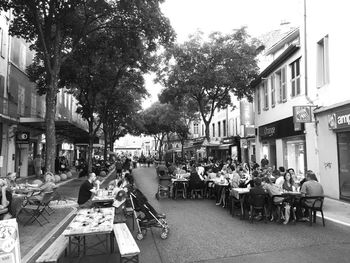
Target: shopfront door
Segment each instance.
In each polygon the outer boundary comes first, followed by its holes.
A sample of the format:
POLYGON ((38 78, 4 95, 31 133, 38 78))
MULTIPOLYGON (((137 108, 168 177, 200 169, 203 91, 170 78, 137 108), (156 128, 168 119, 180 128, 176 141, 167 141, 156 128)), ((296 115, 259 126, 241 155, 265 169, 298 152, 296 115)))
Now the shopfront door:
POLYGON ((339 179, 340 195, 340 199, 344 199, 348 201, 350 201, 350 132, 339 132, 341 133, 337 133, 338 150, 339 168, 339 179))

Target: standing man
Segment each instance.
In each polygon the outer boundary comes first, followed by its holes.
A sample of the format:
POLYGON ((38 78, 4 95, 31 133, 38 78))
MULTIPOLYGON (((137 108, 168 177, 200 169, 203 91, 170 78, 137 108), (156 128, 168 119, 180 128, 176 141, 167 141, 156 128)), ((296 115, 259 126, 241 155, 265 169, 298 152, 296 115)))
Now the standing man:
POLYGON ((264 168, 268 166, 269 164, 269 160, 267 159, 267 155, 265 154, 263 159, 261 161, 261 168, 264 168))
POLYGON ((34 171, 35 171, 35 175, 38 179, 41 175, 41 171, 42 163, 41 155, 39 154, 37 154, 33 161, 34 171))
POLYGON ((92 187, 94 187, 93 183, 94 183, 96 179, 96 175, 95 173, 91 173, 88 175, 88 179, 80 186, 78 197, 78 203, 80 208, 90 208, 92 205, 92 194, 96 194, 96 190, 92 187))

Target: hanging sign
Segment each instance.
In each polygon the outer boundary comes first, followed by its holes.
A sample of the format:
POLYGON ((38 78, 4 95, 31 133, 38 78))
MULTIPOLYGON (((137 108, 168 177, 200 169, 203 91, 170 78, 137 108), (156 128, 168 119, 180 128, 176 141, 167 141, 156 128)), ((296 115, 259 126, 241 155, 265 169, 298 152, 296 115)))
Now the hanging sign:
POLYGON ((294 123, 307 123, 312 122, 312 111, 311 107, 313 106, 293 106, 293 113, 294 123))

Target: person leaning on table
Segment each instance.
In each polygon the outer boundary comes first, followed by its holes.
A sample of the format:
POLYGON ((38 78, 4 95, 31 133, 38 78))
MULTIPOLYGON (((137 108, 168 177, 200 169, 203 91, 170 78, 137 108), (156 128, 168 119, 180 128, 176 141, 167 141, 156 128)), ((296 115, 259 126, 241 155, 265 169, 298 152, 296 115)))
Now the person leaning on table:
POLYGON ((96 190, 94 188, 94 184, 93 184, 96 180, 96 175, 95 173, 91 173, 88 175, 88 179, 80 186, 78 197, 78 201, 77 201, 80 208, 90 208, 92 205, 92 195, 95 194, 96 194, 96 190))
POLYGON ((44 176, 44 183, 39 187, 30 187, 38 194, 34 194, 28 198, 29 203, 30 202, 33 202, 42 201, 43 198, 45 193, 51 192, 56 188, 54 176, 51 172, 47 172, 44 176))

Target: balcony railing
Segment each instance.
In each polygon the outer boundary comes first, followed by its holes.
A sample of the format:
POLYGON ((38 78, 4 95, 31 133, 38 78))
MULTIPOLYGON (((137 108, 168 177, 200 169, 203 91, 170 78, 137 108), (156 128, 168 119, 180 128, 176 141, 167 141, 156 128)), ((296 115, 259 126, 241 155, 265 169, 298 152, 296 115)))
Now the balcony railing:
POLYGON ((17 103, 16 103, 12 101, 7 98, 3 97, 0 97, 0 114, 13 118, 17 118, 18 117, 17 108, 18 108, 17 103))

